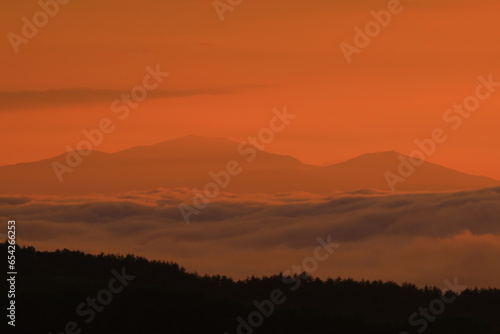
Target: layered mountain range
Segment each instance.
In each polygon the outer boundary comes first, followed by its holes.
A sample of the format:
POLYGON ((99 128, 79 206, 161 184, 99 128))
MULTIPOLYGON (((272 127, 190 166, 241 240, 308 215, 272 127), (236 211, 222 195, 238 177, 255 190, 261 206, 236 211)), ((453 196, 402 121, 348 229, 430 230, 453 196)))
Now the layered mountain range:
MULTIPOLYGON (((297 191, 326 194, 338 191, 352 191, 362 189, 390 190, 387 173, 400 178, 398 169, 408 171, 409 158, 394 151, 364 154, 340 163, 321 167, 304 164, 294 157, 261 151, 247 143, 237 143, 226 139, 188 136, 153 145, 135 147, 115 153, 104 153, 99 151, 69 152, 49 159, 0 167, 0 193, 74 195, 99 193, 103 194, 156 188, 201 187, 214 181, 212 175, 227 169, 228 162, 236 161, 240 174, 232 176, 225 191, 236 193, 273 193, 297 191)), ((500 181, 486 177, 470 175, 432 163, 422 161, 404 180, 397 182, 396 191, 447 191, 500 186, 500 181)))

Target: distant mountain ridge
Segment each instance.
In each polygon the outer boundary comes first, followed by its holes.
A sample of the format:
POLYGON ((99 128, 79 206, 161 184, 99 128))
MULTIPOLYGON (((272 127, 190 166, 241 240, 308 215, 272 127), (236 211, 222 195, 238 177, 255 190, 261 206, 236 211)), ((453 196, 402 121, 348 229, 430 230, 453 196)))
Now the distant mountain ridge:
MULTIPOLYGON (((64 174, 64 182, 59 182, 53 167, 54 163, 66 166, 67 153, 45 160, 0 167, 0 193, 77 195, 96 193, 112 193, 136 190, 146 190, 156 188, 201 187, 212 180, 209 175, 210 171, 216 173, 225 169, 228 162, 233 160, 238 162, 242 169, 241 174, 232 177, 229 185, 225 191, 237 193, 273 193, 297 191, 325 194, 337 191, 351 191, 361 189, 368 189, 390 190, 385 175, 387 171, 397 173, 401 154, 394 152, 386 152, 365 154, 343 162, 324 167, 320 167, 304 164, 294 157, 276 154, 258 150, 249 144, 241 144, 222 138, 210 138, 194 136, 188 136, 152 145, 134 147, 114 153, 92 152, 83 158, 81 164, 64 174)), ((423 162, 421 166, 417 167, 413 175, 397 186, 398 191, 445 191, 500 186, 500 181, 485 177, 466 174, 428 162, 423 162)))

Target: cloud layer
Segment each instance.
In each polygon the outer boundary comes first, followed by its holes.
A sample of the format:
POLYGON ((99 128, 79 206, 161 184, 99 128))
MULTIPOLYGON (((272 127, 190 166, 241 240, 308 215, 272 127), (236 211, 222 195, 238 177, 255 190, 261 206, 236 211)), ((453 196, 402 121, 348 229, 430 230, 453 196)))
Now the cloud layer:
POLYGON ((0 209, 6 219, 15 219, 18 223, 18 237, 21 242, 45 249, 66 248, 95 252, 133 253, 157 259, 177 261, 188 269, 199 273, 224 274, 240 278, 255 274, 270 274, 287 270, 293 264, 299 264, 314 251, 317 237, 332 236, 332 241, 343 244, 338 251, 313 274, 323 277, 349 276, 359 279, 381 279, 440 285, 443 280, 457 276, 466 284, 473 286, 500 286, 500 278, 497 262, 500 251, 500 187, 467 192, 407 194, 395 195, 369 191, 338 194, 326 197, 304 193, 290 193, 274 195, 244 195, 222 194, 187 225, 183 221, 177 205, 187 196, 188 189, 160 189, 144 192, 131 192, 107 197, 0 197, 0 209))
MULTIPOLYGON (((120 98, 122 94, 130 94, 130 90, 104 89, 76 88, 74 89, 53 89, 42 91, 0 91, 0 111, 37 108, 55 107, 73 105, 78 105, 103 102, 110 103, 116 99, 120 98)), ((241 86, 228 87, 206 88, 182 90, 154 90, 149 92, 149 98, 171 98, 205 95, 220 95, 241 93, 252 89, 268 87, 264 85, 239 85, 241 86)))

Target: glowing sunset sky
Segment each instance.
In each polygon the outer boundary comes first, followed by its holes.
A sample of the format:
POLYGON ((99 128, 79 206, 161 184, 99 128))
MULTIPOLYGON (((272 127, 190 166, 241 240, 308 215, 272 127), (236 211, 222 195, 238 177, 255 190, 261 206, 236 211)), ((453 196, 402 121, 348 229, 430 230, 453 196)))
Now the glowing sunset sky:
POLYGON ((283 1, 245 0, 221 22, 211 1, 148 0, 141 2, 122 0, 98 1, 73 1, 60 7, 59 13, 28 43, 19 46, 19 54, 15 53, 7 37, 10 32, 20 34, 23 16, 31 18, 40 8, 36 1, 9 2, 0 13, 0 27, 4 37, 0 47, 2 74, 0 81, 0 141, 0 165, 43 159, 63 153, 66 145, 75 146, 82 138, 81 130, 95 128, 102 118, 111 116, 111 102, 143 81, 147 66, 157 66, 170 74, 152 95, 138 106, 97 149, 110 153, 133 146, 151 144, 190 134, 223 137, 239 142, 268 124, 272 108, 285 106, 298 117, 269 147, 269 151, 291 155, 311 164, 334 163, 367 152, 395 150, 408 155, 415 147, 414 140, 430 137, 433 128, 444 127, 450 137, 428 160, 465 172, 500 178, 500 87, 454 132, 443 120, 444 111, 474 93, 480 75, 500 81, 500 45, 498 41, 500 2, 494 1, 402 0, 403 9, 349 65, 339 47, 342 42, 353 44, 355 26, 363 26, 372 19, 369 11, 386 9, 388 2, 379 0, 342 1, 283 1))

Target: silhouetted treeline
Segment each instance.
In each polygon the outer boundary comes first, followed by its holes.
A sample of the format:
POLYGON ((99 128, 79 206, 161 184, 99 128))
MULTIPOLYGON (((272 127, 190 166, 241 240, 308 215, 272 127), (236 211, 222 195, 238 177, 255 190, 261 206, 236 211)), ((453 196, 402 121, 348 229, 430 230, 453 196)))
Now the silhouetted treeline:
MULTIPOLYGON (((428 308, 431 303, 442 298, 441 290, 434 287, 419 289, 411 284, 398 285, 392 282, 370 281, 355 281, 351 279, 329 279, 325 281, 305 275, 286 277, 280 275, 236 281, 224 276, 201 276, 187 272, 177 264, 153 261, 134 256, 100 255, 94 256, 75 251, 40 252, 31 247, 17 248, 17 263, 16 302, 17 310, 16 331, 23 334, 40 333, 66 333, 121 334, 184 333, 188 334, 229 333, 246 333, 285 333, 289 334, 328 333, 399 333, 404 330, 410 333, 500 333, 500 289, 465 290, 458 297, 448 292, 445 297, 453 302, 445 303, 445 309, 436 317, 415 316, 413 326, 409 322, 409 317, 421 308, 428 308), (249 324, 248 316, 258 310, 253 301, 265 304, 262 324, 254 327, 249 324), (281 291, 280 303, 269 307, 272 291, 281 291), (91 307, 87 298, 95 298, 98 294, 103 302, 91 307), (247 324, 241 327, 241 318, 247 324)), ((6 244, 2 244, 3 254, 7 254, 6 244)), ((254 323, 259 322, 259 317, 253 319, 254 323)))

